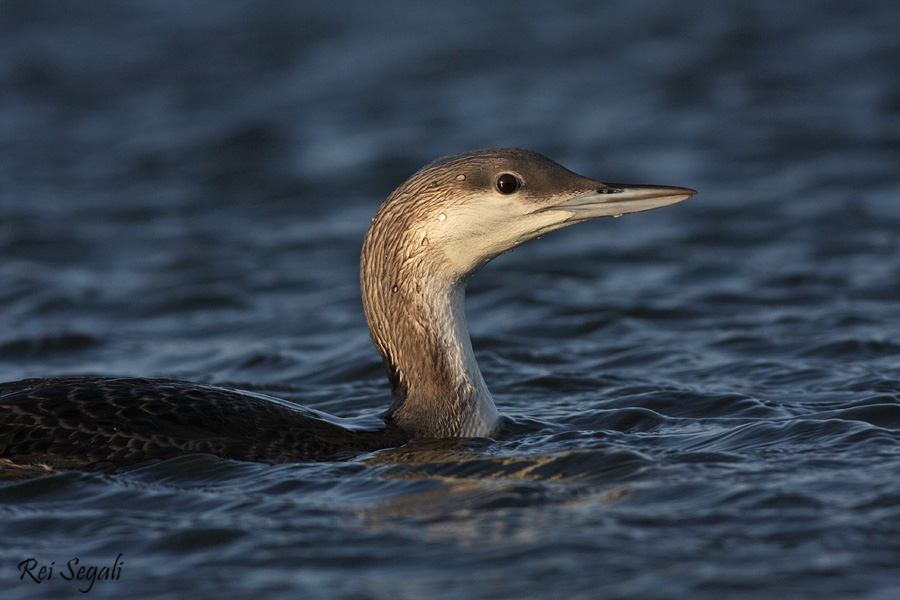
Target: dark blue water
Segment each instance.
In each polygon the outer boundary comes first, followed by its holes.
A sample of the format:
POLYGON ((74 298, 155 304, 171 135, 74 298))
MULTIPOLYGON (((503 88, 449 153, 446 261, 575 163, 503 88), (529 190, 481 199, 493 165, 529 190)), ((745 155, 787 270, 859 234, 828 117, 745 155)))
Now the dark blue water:
POLYGON ((368 338, 358 295, 357 259, 365 229, 380 200, 420 166, 443 154, 484 147, 526 146, 596 179, 679 185, 701 190, 686 203, 650 213, 592 222, 547 236, 493 262, 469 285, 468 316, 481 369, 511 427, 496 440, 422 442, 344 462, 267 466, 191 456, 115 475, 68 472, 0 484, 0 582, 3 598, 71 598, 90 582, 67 581, 67 562, 111 568, 121 553, 118 578, 96 581, 86 597, 101 598, 742 598, 897 598, 900 591, 900 6, 895 2, 567 2, 489 3, 353 2, 37 3, 24 0, 0 3, 0 380, 69 373, 165 376, 258 390, 347 417, 383 410, 389 394, 381 363, 368 338), (55 572, 41 584, 23 576, 18 563, 29 558, 55 572))

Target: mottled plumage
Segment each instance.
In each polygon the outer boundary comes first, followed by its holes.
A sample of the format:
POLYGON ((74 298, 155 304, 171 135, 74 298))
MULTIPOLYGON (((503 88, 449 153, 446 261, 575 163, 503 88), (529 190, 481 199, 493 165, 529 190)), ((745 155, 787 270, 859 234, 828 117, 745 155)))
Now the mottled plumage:
POLYGON ((45 379, 32 379, 0 385, 0 456, 21 462, 46 464, 58 468, 84 468, 90 466, 118 466, 169 458, 190 453, 206 453, 232 459, 273 462, 284 462, 333 457, 341 453, 369 451, 402 444, 410 437, 392 425, 377 431, 350 431, 319 413, 268 396, 213 386, 163 379, 62 377, 45 379))
POLYGON ((537 153, 518 149, 492 149, 450 156, 431 163, 402 184, 379 208, 364 241, 360 266, 363 302, 372 340, 384 360, 392 390, 392 404, 380 429, 355 431, 333 418, 267 396, 205 385, 157 379, 73 377, 28 380, 0 385, 0 458, 19 464, 45 464, 58 468, 117 467, 192 453, 207 453, 231 459, 279 462, 327 458, 399 445, 413 438, 484 436, 495 433, 502 422, 475 360, 466 324, 463 304, 466 279, 492 258, 544 233, 588 219, 647 210, 684 200, 695 192, 684 188, 607 184, 577 175, 537 153))

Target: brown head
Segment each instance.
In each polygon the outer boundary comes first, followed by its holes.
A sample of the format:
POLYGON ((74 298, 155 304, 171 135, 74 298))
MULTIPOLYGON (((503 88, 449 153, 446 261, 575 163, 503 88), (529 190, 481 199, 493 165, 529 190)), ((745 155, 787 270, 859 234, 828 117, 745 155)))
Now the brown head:
POLYGON ((614 216, 656 208, 682 201, 696 192, 685 188, 605 183, 577 175, 544 156, 528 150, 507 148, 475 151, 441 158, 421 169, 395 190, 379 208, 364 241, 361 263, 363 301, 372 337, 386 364, 395 400, 391 411, 398 423, 420 436, 487 434, 468 432, 466 422, 479 418, 465 416, 473 395, 489 395, 474 361, 462 309, 463 286, 468 277, 496 256, 549 231, 601 216, 614 216))

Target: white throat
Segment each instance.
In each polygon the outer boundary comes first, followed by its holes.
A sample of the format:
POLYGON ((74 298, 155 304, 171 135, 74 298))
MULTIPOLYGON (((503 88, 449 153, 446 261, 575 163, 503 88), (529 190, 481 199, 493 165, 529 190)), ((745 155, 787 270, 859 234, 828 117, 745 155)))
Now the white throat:
POLYGON ((488 437, 500 427, 500 416, 478 366, 472 346, 465 317, 464 300, 465 284, 459 284, 450 295, 448 320, 440 321, 446 350, 454 371, 462 386, 468 387, 467 406, 462 407, 465 416, 455 435, 462 437, 488 437))

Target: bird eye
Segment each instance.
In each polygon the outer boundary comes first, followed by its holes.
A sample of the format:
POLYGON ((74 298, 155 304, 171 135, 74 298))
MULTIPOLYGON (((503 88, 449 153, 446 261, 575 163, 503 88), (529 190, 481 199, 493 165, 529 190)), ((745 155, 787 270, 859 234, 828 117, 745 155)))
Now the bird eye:
POLYGON ((516 176, 509 173, 504 173, 497 178, 496 185, 498 191, 503 194, 511 194, 516 192, 521 186, 521 182, 516 176))

